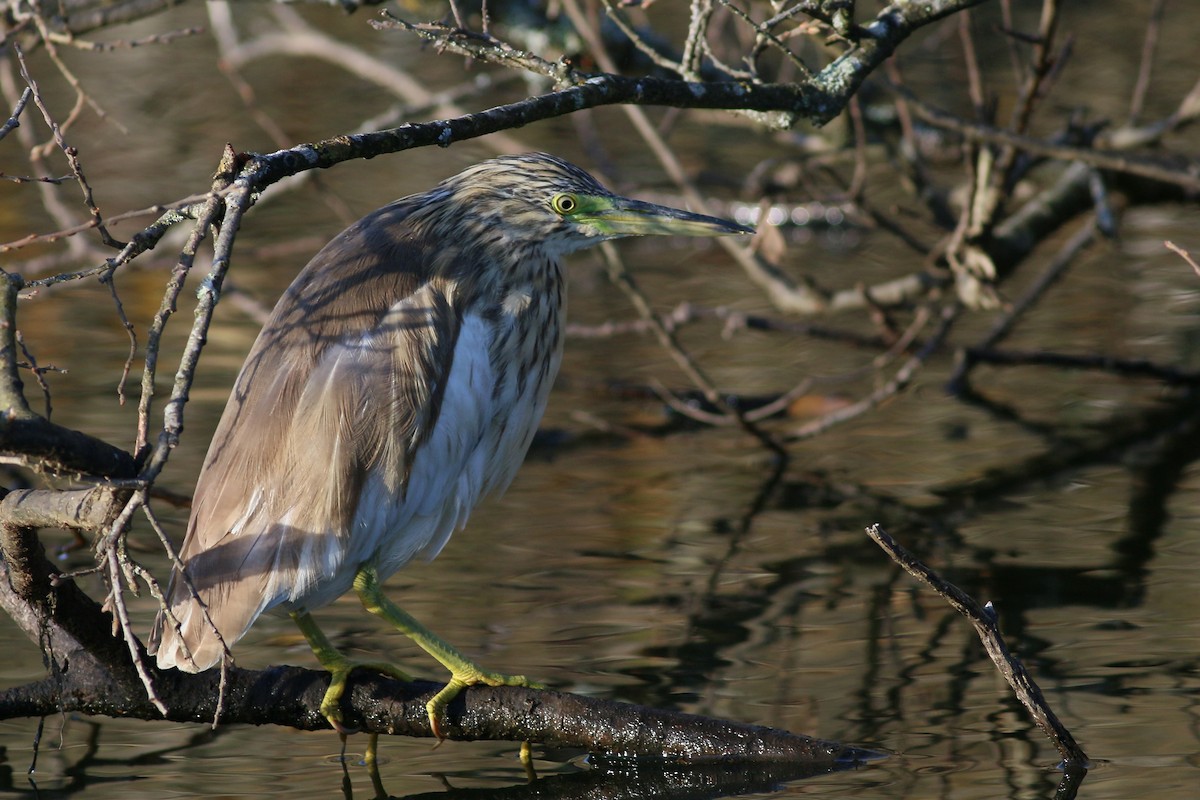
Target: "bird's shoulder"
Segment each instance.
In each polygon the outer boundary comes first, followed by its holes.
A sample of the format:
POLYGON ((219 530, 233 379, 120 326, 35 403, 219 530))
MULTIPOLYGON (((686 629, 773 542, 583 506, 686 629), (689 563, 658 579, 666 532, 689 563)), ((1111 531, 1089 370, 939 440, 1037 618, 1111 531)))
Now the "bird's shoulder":
POLYGON ((422 439, 441 403, 441 375, 450 368, 462 318, 448 271, 437 259, 460 258, 455 246, 433 248, 410 218, 411 206, 401 201, 377 210, 342 232, 311 260, 282 296, 247 357, 217 429, 196 492, 191 534, 185 550, 201 549, 243 527, 239 522, 251 516, 269 518, 296 492, 317 492, 322 488, 294 476, 297 463, 322 463, 323 475, 345 474, 345 480, 364 463, 381 459, 378 448, 389 442, 422 439), (294 477, 261 492, 255 488, 286 471, 294 477), (363 413, 370 403, 381 403, 379 413, 363 413))
POLYGON ((264 330, 277 339, 292 330, 319 332, 322 338, 313 343, 319 345, 346 331, 366 329, 396 303, 411 295, 434 277, 430 248, 411 218, 412 209, 410 203, 398 202, 382 208, 356 222, 333 239, 314 256, 281 297, 264 330))

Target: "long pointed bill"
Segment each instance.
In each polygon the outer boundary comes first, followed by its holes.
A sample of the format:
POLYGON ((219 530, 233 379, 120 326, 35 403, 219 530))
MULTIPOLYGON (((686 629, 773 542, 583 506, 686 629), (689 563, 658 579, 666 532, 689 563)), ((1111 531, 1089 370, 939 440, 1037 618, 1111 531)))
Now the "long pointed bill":
POLYGON ((755 230, 731 221, 621 197, 590 198, 575 218, 578 222, 591 225, 609 237, 649 235, 672 235, 708 237, 732 234, 753 234, 755 230))

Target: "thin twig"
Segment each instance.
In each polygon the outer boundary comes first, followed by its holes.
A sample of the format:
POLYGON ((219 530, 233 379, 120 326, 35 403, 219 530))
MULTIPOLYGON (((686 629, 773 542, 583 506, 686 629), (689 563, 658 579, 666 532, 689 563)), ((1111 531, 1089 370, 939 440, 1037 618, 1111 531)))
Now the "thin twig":
MULTIPOLYGON (((251 179, 240 176, 232 181, 232 189, 222 204, 213 203, 197 223, 197 228, 205 228, 214 223, 219 209, 224 209, 213 249, 213 261, 198 290, 194 321, 180 359, 170 397, 164 406, 163 425, 139 476, 151 484, 162 471, 184 428, 184 409, 189 397, 200 355, 206 343, 212 316, 219 299, 224 277, 229 268, 234 244, 243 217, 254 201, 254 185, 251 179)), ((231 180, 236 162, 236 154, 227 146, 213 184, 231 180)))
POLYGON ((489 34, 482 34, 438 23, 412 24, 392 14, 385 9, 382 13, 383 19, 369 21, 376 30, 405 30, 433 43, 438 47, 453 53, 479 59, 486 62, 527 71, 550 78, 558 85, 571 85, 585 78, 577 75, 565 59, 556 62, 544 59, 531 52, 515 48, 489 34))
POLYGON ((119 249, 123 244, 116 241, 109 233, 94 199, 92 189, 84 174, 77 149, 66 142, 64 135, 67 123, 60 126, 53 118, 41 97, 36 84, 29 73, 24 56, 19 46, 14 44, 14 51, 17 56, 22 77, 32 91, 35 104, 42 112, 45 122, 52 132, 53 141, 64 154, 82 192, 84 202, 89 211, 93 225, 99 232, 103 243, 119 249))
POLYGON ((1187 250, 1184 249, 1170 241, 1167 241, 1163 244, 1169 249, 1181 256, 1193 269, 1200 276, 1200 267, 1187 250))
POLYGON ((182 249, 167 285, 159 308, 147 331, 147 345, 138 410, 138 426, 134 452, 140 454, 149 443, 149 418, 151 405, 155 390, 155 382, 160 343, 168 320, 176 309, 177 302, 200 247, 222 206, 221 196, 229 180, 235 155, 227 146, 212 184, 213 188, 203 210, 198 214, 197 219, 182 249))
POLYGON ((13 130, 20 126, 20 117, 32 95, 32 89, 28 86, 26 86, 9 117, 0 129, 0 140, 6 136, 13 130))
MULTIPOLYGON (((735 331, 744 330, 791 333, 826 341, 843 343, 857 348, 874 350, 888 345, 879 336, 804 322, 752 314, 724 306, 706 307, 684 301, 676 305, 672 310, 656 315, 662 324, 672 332, 698 320, 716 319, 723 322, 724 335, 728 337, 735 331)), ((622 322, 610 321, 596 325, 572 323, 567 326, 567 336, 581 338, 607 338, 624 334, 642 334, 650 331, 650 325, 642 318, 622 322)), ((870 294, 873 290, 860 288, 857 292, 870 294)))
POLYGON ((1052 50, 1059 19, 1059 0, 1043 0, 1038 33, 1030 60, 1029 70, 1024 81, 1018 90, 1018 98, 1013 111, 1009 127, 1015 134, 1024 134, 1028 127, 1037 100, 1040 96, 1044 81, 1053 67, 1052 50))
POLYGON ((990 121, 987 112, 982 79, 971 28, 972 15, 970 10, 965 10, 958 16, 960 40, 963 48, 963 55, 968 79, 967 83, 970 97, 975 113, 976 120, 983 123, 990 121))
MULTIPOLYGON (((985 349, 977 346, 965 348, 962 354, 963 360, 971 365, 982 363, 998 366, 1041 366, 1064 370, 1086 370, 1103 372, 1127 378, 1147 378, 1169 385, 1177 386, 1200 385, 1200 370, 1186 370, 1144 359, 1121 358, 1101 353, 1076 354, 1042 350, 985 349)), ((948 390, 970 396, 971 388, 960 381, 955 384, 948 384, 948 390)))
POLYGON ((60 185, 73 179, 73 175, 67 175, 58 177, 38 176, 31 176, 9 175, 0 171, 0 179, 19 184, 32 183, 42 183, 56 185, 60 185))
POLYGON ((195 26, 155 34, 135 39, 122 39, 103 42, 97 42, 77 37, 71 34, 48 32, 47 41, 84 51, 96 53, 104 53, 156 44, 168 44, 178 39, 202 34, 206 31, 203 27, 195 26))
POLYGON ((861 202, 866 191, 869 168, 867 154, 867 135, 860 100, 856 95, 848 104, 847 108, 854 140, 855 164, 851 180, 847 190, 847 195, 857 204, 861 202))
POLYGON ((1022 72, 1022 66, 1020 54, 1018 47, 1018 39, 1015 35, 1012 11, 1012 0, 1001 0, 1000 4, 1001 20, 1001 32, 1005 34, 1004 38, 1007 48, 1014 82, 1020 81, 1022 72))
POLYGON ((785 438, 785 442, 789 443, 814 437, 838 425, 867 413, 904 390, 932 355, 939 349, 962 310, 961 305, 953 304, 942 309, 939 326, 919 350, 901 366, 891 378, 864 398, 792 430, 785 438))
MULTIPOLYGON (((1049 288, 1057 282, 1080 254, 1095 241, 1097 229, 1093 218, 1080 228, 1063 246, 1042 272, 1001 317, 983 339, 974 346, 978 350, 990 349, 1003 340, 1012 332, 1018 320, 1038 302, 1049 288)), ((963 357, 947 382, 951 392, 957 392, 963 389, 967 374, 975 362, 968 357, 963 357)))
POLYGON ((1078 161, 1103 169, 1136 175, 1194 190, 1200 189, 1200 171, 1195 164, 1171 164, 1171 160, 1123 154, 1117 151, 1071 146, 1017 134, 986 125, 973 124, 921 102, 908 90, 893 85, 892 89, 903 94, 916 114, 929 124, 957 132, 970 140, 1004 145, 1033 154, 1068 161, 1078 161))
MULTIPOLYGON (((52 177, 43 157, 41 143, 36 139, 34 126, 25 124, 16 129, 17 138, 28 153, 31 174, 38 179, 37 185, 43 209, 60 228, 77 226, 78 218, 75 209, 64 202, 61 192, 56 191, 54 184, 40 179, 52 177)), ((19 76, 31 90, 31 98, 36 106, 39 102, 38 86, 20 76, 29 72, 18 59, 5 59, 0 62, 0 85, 4 85, 5 93, 15 102, 16 98, 12 96, 15 82, 19 76)), ((68 242, 67 250, 76 260, 91 256, 94 250, 90 243, 83 239, 73 239, 68 242)), ((20 53, 15 42, 13 46, 14 53, 20 53)), ((7 249, 0 245, 0 253, 7 249)), ((45 118, 47 112, 40 108, 45 118)))
POLYGON ((699 81, 703 57, 707 51, 706 37, 708 26, 714 11, 713 0, 692 0, 689 25, 680 62, 682 75, 686 80, 699 81))
POLYGON ((804 61, 798 56, 765 24, 758 23, 745 11, 728 0, 718 0, 718 2, 735 16, 739 18, 754 30, 758 36, 770 42, 799 70, 801 75, 806 78, 811 77, 813 73, 804 61))
POLYGON ((122 572, 119 561, 117 548, 113 547, 107 551, 108 574, 111 604, 123 637, 129 650, 130 658, 146 690, 147 698, 165 717, 169 712, 157 693, 150 672, 141 656, 140 646, 133 632, 124 600, 122 585, 122 572))
POLYGON ((61 127, 64 132, 71 127, 78 118, 84 106, 90 106, 100 119, 111 123, 123 134, 129 134, 128 129, 117 120, 110 117, 104 109, 84 90, 81 82, 67 66, 60 56, 55 45, 56 37, 51 32, 45 20, 38 11, 36 5, 32 5, 34 21, 38 28, 48 55, 59 71, 76 93, 76 103, 61 127))
MULTIPOLYGON (((122 254, 106 261, 106 265, 79 272, 29 281, 30 287, 89 277, 106 272, 114 263, 124 263, 153 246, 170 227, 179 222, 196 218, 210 197, 211 193, 186 197, 168 204, 158 204, 144 208, 124 212, 108 217, 108 224, 155 214, 160 215, 156 221, 138 236, 142 237, 141 242, 132 242, 124 246, 122 254)), ((96 220, 92 219, 87 222, 63 226, 60 230, 45 234, 30 234, 20 239, 0 244, 1 254, 39 243, 50 243, 69 238, 96 227, 96 220)))
POLYGON ((659 342, 689 379, 701 390, 707 401, 731 419, 736 420, 740 427, 756 439, 780 458, 787 459, 786 449, 769 433, 751 421, 739 410, 730 406, 721 395, 712 382, 681 345, 671 331, 660 321, 647 300, 626 270, 615 248, 607 242, 600 246, 608 271, 610 280, 624 292, 642 318, 647 321, 659 342))
POLYGON ((125 388, 137 350, 137 339, 136 330, 126 313, 116 287, 115 272, 115 267, 100 279, 108 285, 118 318, 127 334, 129 341, 129 347, 118 384, 117 389, 119 404, 123 406, 126 401, 125 388))
MULTIPOLYGON (((276 5, 271 9, 282 30, 258 36, 251 40, 239 41, 226 6, 210 6, 209 13, 228 70, 234 71, 253 60, 282 55, 317 58, 382 88, 412 107, 428 107, 436 117, 452 117, 467 113, 455 100, 453 94, 435 93, 423 82, 391 61, 372 56, 362 49, 335 38, 308 23, 292 8, 276 5)), ((482 142, 498 153, 521 153, 530 148, 508 131, 494 134, 482 142)), ((384 16, 393 22, 371 20, 371 24, 377 28, 397 27, 420 33, 427 28, 443 31, 454 30, 441 26, 412 26, 385 12, 384 16)), ((469 38, 477 36, 480 40, 511 53, 518 52, 490 37, 456 30, 454 34, 469 38)))
POLYGON ((1146 98, 1149 90, 1154 58, 1166 4, 1166 0, 1155 0, 1149 13, 1147 27, 1144 39, 1137 79, 1130 101, 1129 118, 1130 124, 1135 124, 1143 111, 1146 98))
POLYGON ((1019 659, 1010 652, 998 628, 996 611, 990 602, 981 607, 975 600, 957 587, 941 578, 938 574, 897 543, 878 525, 873 525, 865 531, 894 561, 914 577, 931 587, 957 611, 969 619, 989 655, 1038 726, 1051 740, 1067 765, 1086 768, 1089 762, 1086 754, 1047 704, 1038 686, 1019 659))
MULTIPOLYGON (((181 580, 201 610, 205 621, 221 646, 226 658, 222 659, 222 683, 226 679, 225 662, 232 660, 232 653, 222 634, 211 617, 207 604, 200 595, 175 547, 166 533, 148 501, 142 506, 142 510, 159 540, 172 565, 173 580, 181 580)), ((158 583, 151 575, 147 574, 145 579, 153 597, 158 600, 160 609, 178 636, 186 658, 194 665, 195 661, 185 638, 182 634, 182 627, 179 619, 175 616, 158 583)), ((224 702, 224 697, 219 697, 218 708, 213 720, 214 728, 220 716, 220 710, 224 702)))
POLYGON ((609 18, 620 31, 633 43, 636 48, 656 66, 662 69, 682 76, 682 69, 679 63, 668 58, 649 45, 625 18, 624 14, 614 6, 612 0, 603 0, 609 18))
POLYGON ((29 364, 30 369, 43 393, 45 404, 45 418, 50 421, 52 413, 52 402, 50 389, 43 376, 47 368, 39 367, 35 358, 26 345, 22 332, 18 329, 15 333, 15 340, 29 364))

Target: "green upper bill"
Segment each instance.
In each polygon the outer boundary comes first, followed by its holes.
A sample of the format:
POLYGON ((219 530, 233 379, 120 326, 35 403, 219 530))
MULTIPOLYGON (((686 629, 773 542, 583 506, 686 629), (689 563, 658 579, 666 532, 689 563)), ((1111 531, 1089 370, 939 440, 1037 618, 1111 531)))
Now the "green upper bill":
POLYGON ((607 236, 659 235, 702 236, 715 236, 733 234, 753 234, 755 230, 731 221, 621 197, 580 197, 580 210, 571 216, 578 223, 593 226, 607 236))

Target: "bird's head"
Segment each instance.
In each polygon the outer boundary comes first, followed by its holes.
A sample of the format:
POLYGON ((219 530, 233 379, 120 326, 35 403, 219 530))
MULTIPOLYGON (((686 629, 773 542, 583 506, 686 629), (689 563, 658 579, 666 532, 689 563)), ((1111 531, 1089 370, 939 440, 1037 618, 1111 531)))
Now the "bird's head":
POLYGON ((428 195, 438 197, 455 213, 447 216, 446 225, 458 224, 461 233, 474 226, 492 236, 498 235, 519 246, 535 243, 552 256, 569 253, 615 237, 649 235, 710 236, 753 233, 752 229, 725 220, 621 197, 607 190, 585 171, 552 155, 534 153, 496 158, 476 164, 433 189, 428 195))

